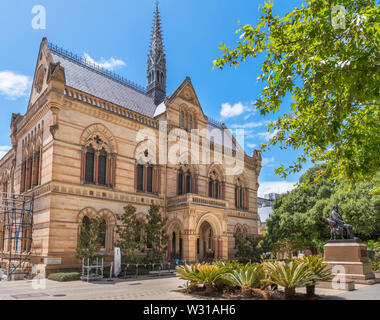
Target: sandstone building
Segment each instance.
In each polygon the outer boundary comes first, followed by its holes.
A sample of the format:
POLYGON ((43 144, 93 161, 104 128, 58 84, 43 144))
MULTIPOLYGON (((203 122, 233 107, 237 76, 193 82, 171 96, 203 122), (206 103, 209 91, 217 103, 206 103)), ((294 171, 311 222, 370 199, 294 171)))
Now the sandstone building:
MULTIPOLYGON (((258 234, 257 200, 258 178, 261 167, 261 155, 256 150, 251 157, 243 152, 233 137, 231 147, 225 142, 224 125, 208 119, 199 102, 190 78, 186 78, 172 94, 166 95, 166 63, 158 8, 156 8, 147 69, 147 88, 142 88, 47 42, 44 37, 40 46, 29 104, 25 115, 13 114, 11 121, 11 138, 12 148, 0 161, 0 175, 3 193, 34 195, 33 236, 31 248, 25 247, 25 253, 31 250, 31 259, 38 268, 49 270, 71 268, 79 264, 75 256, 80 226, 86 217, 104 219, 107 229, 102 252, 112 258, 117 217, 128 203, 137 207, 138 218, 144 220, 151 204, 159 205, 162 213, 168 217, 167 230, 169 237, 168 258, 178 257, 192 261, 206 257, 226 259, 234 255, 234 232, 238 227, 251 234, 258 234), (227 162, 236 165, 239 153, 244 167, 235 174, 228 173, 227 162), (172 157, 174 153, 179 157, 175 163, 161 160, 172 157), (192 140, 200 143, 186 150, 192 140), (206 134, 190 135, 196 129, 206 134)), ((9 246, 5 240, 0 242, 0 248, 5 256, 9 246)))

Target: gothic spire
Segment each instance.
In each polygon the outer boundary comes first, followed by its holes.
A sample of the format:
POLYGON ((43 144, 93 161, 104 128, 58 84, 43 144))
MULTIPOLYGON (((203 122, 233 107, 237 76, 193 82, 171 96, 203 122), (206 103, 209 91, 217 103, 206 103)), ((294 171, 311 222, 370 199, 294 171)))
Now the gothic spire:
POLYGON ((147 92, 154 100, 156 105, 160 104, 164 99, 166 95, 166 59, 164 49, 161 26, 161 22, 158 4, 158 1, 156 1, 156 8, 153 21, 152 35, 151 40, 150 48, 148 56, 147 73, 147 92))

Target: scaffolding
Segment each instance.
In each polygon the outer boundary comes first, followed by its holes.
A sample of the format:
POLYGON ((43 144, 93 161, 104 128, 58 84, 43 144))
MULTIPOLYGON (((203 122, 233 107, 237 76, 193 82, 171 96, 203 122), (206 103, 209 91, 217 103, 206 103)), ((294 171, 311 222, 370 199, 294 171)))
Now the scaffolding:
POLYGON ((0 231, 2 233, 0 238, 1 244, 1 266, 5 271, 6 274, 9 280, 12 274, 28 273, 30 270, 30 258, 32 241, 33 223, 33 213, 34 197, 20 194, 16 194, 0 193, 1 198, 0 213, 0 221, 2 227, 0 231))

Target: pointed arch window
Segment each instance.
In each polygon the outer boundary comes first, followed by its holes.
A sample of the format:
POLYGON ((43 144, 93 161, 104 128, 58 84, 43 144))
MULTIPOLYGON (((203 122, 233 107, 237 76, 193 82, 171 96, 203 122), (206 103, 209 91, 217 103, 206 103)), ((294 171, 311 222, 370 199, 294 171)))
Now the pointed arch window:
POLYGON ((222 191, 223 185, 223 183, 221 188, 221 183, 218 174, 214 171, 210 174, 209 183, 209 197, 217 199, 222 199, 224 196, 222 191))
POLYGON ((209 197, 212 198, 213 196, 213 181, 210 177, 209 182, 209 197))
POLYGON ((147 169, 147 191, 148 193, 152 193, 153 191, 153 166, 148 166, 147 169))
POLYGON ((189 118, 188 129, 190 132, 193 128, 193 115, 190 115, 189 118))
POLYGON ((85 182, 88 183, 94 183, 94 165, 95 155, 95 151, 91 144, 87 147, 86 153, 86 157, 85 178, 85 182))
POLYGON ((178 195, 182 195, 184 193, 183 190, 183 183, 184 175, 182 169, 180 169, 178 173, 178 195))
POLYGON ((181 111, 180 116, 180 128, 184 129, 185 127, 185 115, 184 111, 181 111))
POLYGON ((138 164, 137 167, 137 191, 143 192, 144 190, 144 166, 140 164, 138 164))
POLYGON ((188 172, 186 175, 186 188, 185 193, 191 193, 191 174, 188 172))
POLYGON ((239 178, 235 186, 235 206, 237 209, 248 210, 249 198, 249 193, 247 188, 244 188, 239 178))
POLYGON ((98 184, 105 185, 106 185, 107 166, 107 153, 104 148, 101 149, 99 153, 98 164, 98 184))

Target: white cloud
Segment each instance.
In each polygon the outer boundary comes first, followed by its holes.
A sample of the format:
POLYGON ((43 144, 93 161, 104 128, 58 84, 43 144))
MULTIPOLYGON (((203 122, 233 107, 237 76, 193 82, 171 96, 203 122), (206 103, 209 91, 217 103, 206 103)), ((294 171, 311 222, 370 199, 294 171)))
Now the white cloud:
POLYGON ((111 71, 117 68, 123 67, 126 66, 126 63, 122 60, 111 57, 111 58, 107 60, 101 56, 100 61, 98 61, 94 60, 88 53, 84 53, 84 58, 85 58, 87 62, 98 65, 100 67, 111 71))
POLYGON ((10 146, 0 146, 0 159, 4 157, 6 154, 11 148, 10 146))
POLYGON ((274 157, 268 158, 263 157, 262 160, 262 166, 268 166, 266 165, 271 164, 275 162, 275 158, 274 157))
POLYGON ((268 141, 274 137, 278 132, 279 130, 278 131, 277 129, 272 132, 260 132, 255 135, 258 136, 268 141))
POLYGON ((251 148, 255 149, 254 148, 258 147, 258 145, 253 143, 247 143, 247 147, 251 148))
POLYGON ((30 88, 32 82, 30 77, 12 72, 12 71, 5 70, 0 72, 0 94, 4 95, 8 100, 14 100, 19 98, 25 96, 30 88))
POLYGON ((250 129, 263 126, 264 125, 269 123, 269 121, 263 121, 259 122, 251 122, 243 124, 233 124, 232 123, 231 128, 235 128, 250 129))
POLYGON ((290 191, 295 188, 295 184, 298 182, 278 181, 266 181, 264 182, 260 182, 260 185, 258 190, 258 194, 261 198, 262 197, 266 194, 273 193, 277 193, 281 194, 290 191))
MULTIPOLYGON (((251 107, 248 105, 241 102, 236 103, 232 105, 231 103, 227 102, 222 104, 222 108, 220 114, 222 118, 227 119, 225 118, 230 118, 238 116, 244 113, 245 112, 250 112, 254 113, 255 112, 255 108, 251 107)), ((246 114, 245 119, 249 118, 248 114, 247 116, 246 114)))

